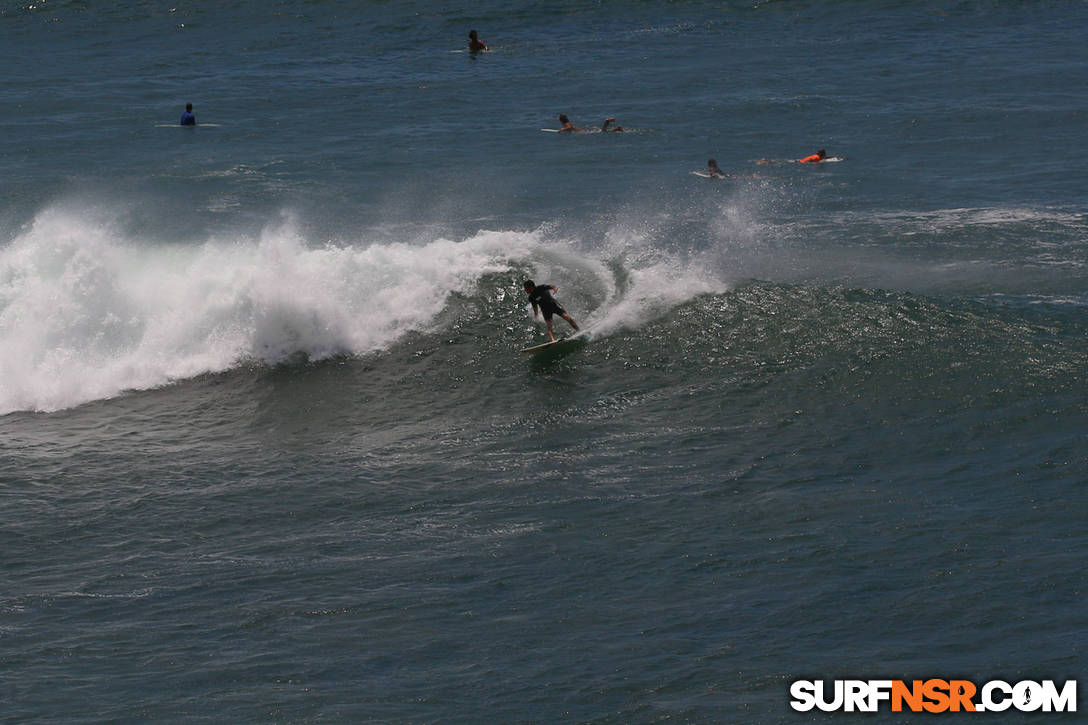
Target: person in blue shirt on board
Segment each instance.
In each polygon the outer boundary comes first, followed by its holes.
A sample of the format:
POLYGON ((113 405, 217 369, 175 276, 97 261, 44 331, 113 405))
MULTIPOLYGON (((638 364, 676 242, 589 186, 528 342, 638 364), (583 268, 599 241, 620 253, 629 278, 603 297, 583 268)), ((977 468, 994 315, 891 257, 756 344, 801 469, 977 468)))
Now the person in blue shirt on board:
POLYGON ((185 126, 196 126, 196 117, 192 110, 193 106, 191 102, 186 104, 186 108, 180 119, 180 125, 185 126))
POLYGON ((552 342, 556 341, 553 329, 552 316, 557 314, 569 323, 576 331, 580 329, 578 325, 572 317, 556 302, 551 293, 558 290, 554 285, 537 285, 531 280, 526 280, 523 285, 531 303, 535 318, 539 312, 543 314, 549 336, 552 342))

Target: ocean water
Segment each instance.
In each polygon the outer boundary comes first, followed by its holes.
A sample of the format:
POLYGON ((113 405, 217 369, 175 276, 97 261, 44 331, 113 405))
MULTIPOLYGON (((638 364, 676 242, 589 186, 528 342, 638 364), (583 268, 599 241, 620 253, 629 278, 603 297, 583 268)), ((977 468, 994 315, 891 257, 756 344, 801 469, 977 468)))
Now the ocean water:
MULTIPOLYGON (((823 719, 789 707, 795 678, 1077 680, 1084 673, 1088 534, 1088 45, 1088 2, 935 1, 625 2, 266 2, 21 0, 0 5, 0 128, 0 705, 0 722, 463 723, 790 723, 823 719), (558 286, 557 298, 590 334, 587 345, 537 358, 518 351, 547 338, 520 288, 525 277, 558 286), (591 131, 613 115, 626 132, 552 135, 560 112, 591 131), (711 181, 691 175, 713 157, 732 178, 711 181), (473 27, 491 50, 473 57, 464 47, 473 27), (790 163, 822 147, 841 162, 790 163), (197 128, 176 125, 186 101, 194 104, 197 128)), ((887 712, 836 719, 908 723, 919 718, 887 712)), ((986 722, 1039 721, 1010 710, 986 722)))

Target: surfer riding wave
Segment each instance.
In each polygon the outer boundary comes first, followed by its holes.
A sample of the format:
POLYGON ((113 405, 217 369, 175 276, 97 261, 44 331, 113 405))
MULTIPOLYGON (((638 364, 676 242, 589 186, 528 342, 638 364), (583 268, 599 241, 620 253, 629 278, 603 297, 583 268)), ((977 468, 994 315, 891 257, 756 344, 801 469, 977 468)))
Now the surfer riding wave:
POLYGON ((544 318, 550 339, 554 342, 556 338, 554 334, 552 318, 556 313, 569 323, 576 331, 580 329, 574 319, 556 302, 551 293, 558 290, 554 285, 537 285, 531 280, 526 280, 523 285, 525 291, 528 295, 535 317, 540 313, 544 318))

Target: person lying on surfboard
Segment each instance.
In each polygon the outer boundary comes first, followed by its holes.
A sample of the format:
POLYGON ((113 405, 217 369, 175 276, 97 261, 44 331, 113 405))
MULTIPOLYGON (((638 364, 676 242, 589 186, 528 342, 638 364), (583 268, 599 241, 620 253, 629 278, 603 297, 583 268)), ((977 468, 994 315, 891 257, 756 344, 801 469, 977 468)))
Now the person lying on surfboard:
MULTIPOLYGON (((825 149, 820 149, 815 153, 795 161, 798 163, 819 163, 828 159, 825 149)), ((787 162, 792 164, 793 160, 775 160, 764 158, 756 162, 761 165, 787 162)), ((837 161, 842 159, 833 159, 837 161)))
POLYGON ((586 130, 580 127, 574 126, 570 121, 566 114, 559 114, 558 119, 561 124, 560 133, 568 133, 583 132, 586 130))
POLYGON ((576 331, 580 329, 578 325, 572 317, 556 302, 551 293, 558 290, 554 285, 537 285, 531 280, 526 280, 523 286, 525 291, 528 295, 534 312, 534 318, 538 316, 538 311, 543 314, 549 336, 552 342, 556 341, 552 321, 553 315, 557 314, 569 323, 576 331))
POLYGON ((721 171, 715 159, 713 158, 709 158, 707 166, 707 174, 712 178, 726 178, 728 175, 721 171))
POLYGON ((799 163, 818 163, 824 160, 827 156, 826 151, 821 148, 815 153, 798 160, 799 163))

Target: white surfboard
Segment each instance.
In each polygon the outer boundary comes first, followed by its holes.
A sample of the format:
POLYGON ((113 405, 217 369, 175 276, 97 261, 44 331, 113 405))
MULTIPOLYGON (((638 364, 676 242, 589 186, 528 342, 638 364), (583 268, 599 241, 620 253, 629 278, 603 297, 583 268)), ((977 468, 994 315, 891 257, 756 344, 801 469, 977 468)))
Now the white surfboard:
POLYGON ((561 338, 554 341, 551 341, 534 346, 528 347, 521 350, 522 353, 531 354, 539 353, 567 342, 567 338, 561 338))
POLYGON ((692 171, 691 174, 703 178, 714 179, 718 179, 725 178, 729 175, 721 175, 715 176, 705 171, 692 171))
POLYGON ((588 330, 582 329, 573 335, 522 349, 521 353, 532 354, 540 353, 549 350, 556 350, 579 343, 584 343, 588 342, 588 330))
POLYGON ((544 132, 555 133, 560 133, 562 129, 543 128, 539 129, 544 132))
POLYGON ((171 124, 156 124, 156 127, 164 128, 169 127, 185 128, 206 127, 220 127, 222 124, 214 123, 202 123, 187 125, 183 125, 179 123, 175 123, 171 124))

